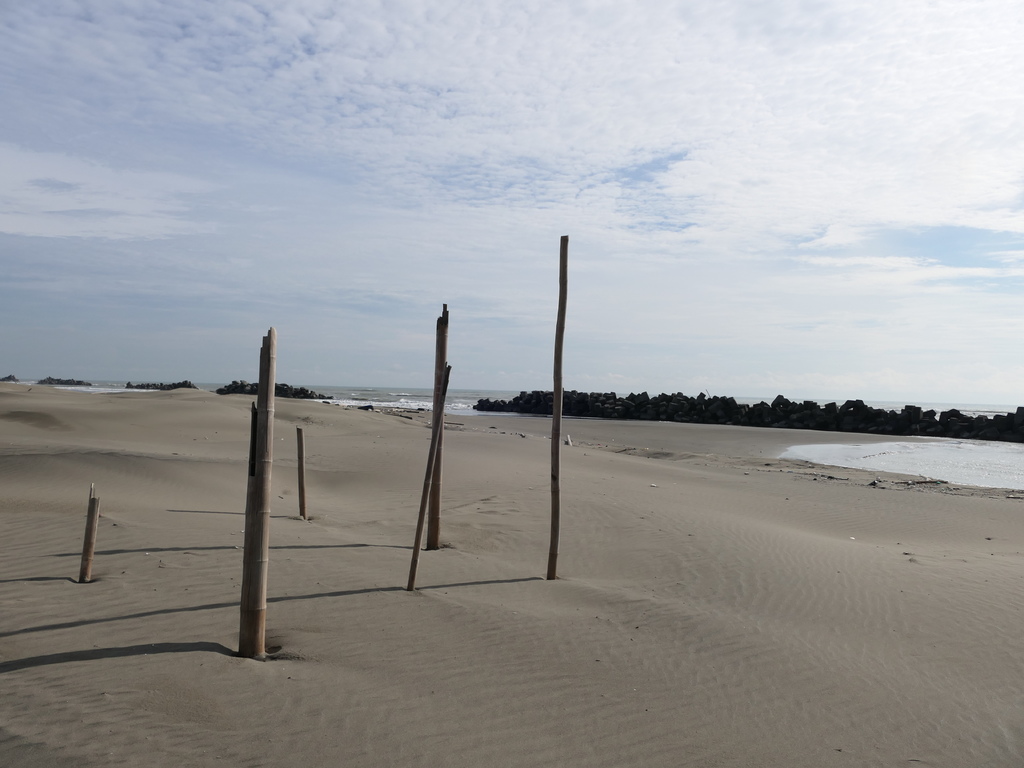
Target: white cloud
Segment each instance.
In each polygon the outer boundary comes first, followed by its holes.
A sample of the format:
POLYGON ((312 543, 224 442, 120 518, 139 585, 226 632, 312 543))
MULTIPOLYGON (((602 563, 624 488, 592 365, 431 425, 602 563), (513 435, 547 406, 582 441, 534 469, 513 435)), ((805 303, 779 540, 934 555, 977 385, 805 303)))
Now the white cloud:
POLYGON ((208 182, 167 173, 116 169, 58 153, 35 152, 7 144, 0 144, 0 167, 5 168, 0 180, 0 232, 16 235, 51 237, 99 237, 112 239, 155 238, 214 231, 212 225, 189 219, 191 197, 213 189, 208 182))
MULTIPOLYGON (((0 17, 0 98, 14 106, 1 129, 0 231, 41 238, 75 236, 143 243, 137 251, 90 251, 137 293, 164 291, 200 313, 220 295, 226 303, 274 309, 316 327, 318 315, 378 343, 407 344, 409 323, 447 298, 461 321, 481 384, 499 385, 497 371, 545 371, 557 235, 572 235, 574 333, 581 379, 600 382, 627 369, 666 386, 806 382, 933 381, 926 360, 900 350, 931 347, 936 334, 957 350, 946 358, 976 361, 1020 328, 1009 287, 1019 286, 1024 204, 1023 8, 1007 0, 832 4, 792 0, 615 4, 584 2, 378 4, 316 0, 197 2, 80 0, 15 6, 0 17), (978 245, 919 234, 933 229, 966 232, 978 245), (139 253, 169 258, 146 269, 139 253), (501 347, 517 350, 515 360, 501 360, 501 347)), ((33 286, 30 260, 17 273, 33 286)))
MULTIPOLYGON (((622 193, 615 171, 668 155, 689 154, 655 179, 666 214, 700 218, 711 234, 729 231, 736 240, 805 234, 816 229, 948 223, 1024 230, 1019 207, 1024 154, 1019 88, 1024 65, 1016 53, 1021 12, 1011 3, 981 3, 964 12, 949 3, 863 4, 856 11, 790 2, 698 5, 682 14, 670 2, 615 8, 587 3, 534 4, 515 8, 494 4, 432 4, 432 11, 349 4, 294 2, 263 7, 249 4, 125 4, 118 13, 91 3, 93 21, 21 11, 24 23, 49 34, 20 42, 22 55, 78 63, 78 109, 106 108, 115 120, 185 122, 231 133, 251 146, 351 162, 388 193, 506 205, 567 204, 583 189, 606 186, 622 193), (139 97, 117 100, 119 90, 139 97)), ((641 218, 627 205, 620 213, 623 222, 641 218)))

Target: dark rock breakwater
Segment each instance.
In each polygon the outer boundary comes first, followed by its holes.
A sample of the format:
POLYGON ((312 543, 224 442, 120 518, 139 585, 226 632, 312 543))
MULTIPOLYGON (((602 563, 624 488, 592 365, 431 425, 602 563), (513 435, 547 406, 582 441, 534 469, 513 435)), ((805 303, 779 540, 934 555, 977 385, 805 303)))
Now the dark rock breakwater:
POLYGON ((170 390, 186 388, 187 389, 197 389, 199 388, 190 381, 185 380, 169 384, 161 383, 144 383, 134 384, 128 381, 125 386, 126 389, 149 390, 170 391, 170 390))
MULTIPOLYGON (((275 383, 275 397, 299 399, 331 399, 331 396, 317 393, 304 387, 296 387, 283 383, 275 383)), ((222 395, 230 394, 257 395, 258 383, 252 383, 244 381, 233 381, 231 384, 218 388, 215 393, 222 395)))
POLYGON ((48 376, 35 382, 40 385, 63 386, 93 386, 92 383, 81 380, 66 378, 57 378, 48 376))
MULTIPOLYGON (((955 409, 939 412, 912 405, 904 406, 900 411, 880 409, 867 405, 861 400, 849 400, 841 405, 833 402, 821 405, 813 401, 793 402, 779 394, 771 403, 763 402, 752 405, 737 403, 733 397, 709 396, 702 393, 695 397, 680 393, 651 396, 646 392, 621 397, 614 393, 590 393, 567 391, 563 395, 563 414, 568 416, 783 428, 906 436, 912 435, 1020 442, 1024 443, 1024 407, 1018 407, 1015 413, 969 416, 955 409)), ((510 401, 480 399, 473 409, 483 411, 547 415, 552 413, 553 393, 549 391, 524 391, 510 401)))

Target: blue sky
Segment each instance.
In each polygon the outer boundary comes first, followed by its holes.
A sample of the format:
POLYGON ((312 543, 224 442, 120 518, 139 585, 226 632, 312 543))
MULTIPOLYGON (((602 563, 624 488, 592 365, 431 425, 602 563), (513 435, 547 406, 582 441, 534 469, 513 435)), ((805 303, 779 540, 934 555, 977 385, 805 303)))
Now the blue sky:
POLYGON ((44 0, 0 6, 0 323, 0 376, 217 381, 255 377, 261 336, 273 325, 279 333, 279 379, 295 384, 430 385, 434 324, 443 302, 450 306, 452 387, 515 389, 550 387, 559 236, 570 235, 570 289, 565 358, 565 386, 585 390, 709 391, 715 394, 1024 404, 1024 53, 1024 6, 1014 1, 871 2, 693 0, 689 2, 437 2, 44 0))

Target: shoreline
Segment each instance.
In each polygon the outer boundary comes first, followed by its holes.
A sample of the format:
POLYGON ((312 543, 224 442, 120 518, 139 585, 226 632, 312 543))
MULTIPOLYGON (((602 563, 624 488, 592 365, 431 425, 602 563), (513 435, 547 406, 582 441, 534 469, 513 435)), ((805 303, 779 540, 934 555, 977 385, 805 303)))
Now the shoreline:
MULTIPOLYGON (((642 421, 613 421, 610 429, 608 420, 583 417, 565 417, 561 430, 578 445, 607 447, 659 459, 672 460, 688 454, 703 453, 734 457, 783 459, 808 463, 824 468, 838 468, 882 475, 898 475, 930 481, 938 480, 952 487, 967 486, 1005 490, 1014 493, 1024 490, 1024 446, 1014 443, 933 437, 898 436, 734 426, 642 421), (890 465, 883 457, 865 461, 861 457, 873 445, 887 453, 909 454, 913 457, 894 456, 890 465), (987 458, 991 466, 975 469, 959 465, 970 459, 976 466, 987 458)), ((539 437, 550 436, 550 417, 521 414, 497 414, 500 418, 491 420, 509 429, 500 416, 522 416, 513 429, 539 437)))
MULTIPOLYGON (((300 386, 310 390, 322 391, 336 400, 339 394, 358 395, 360 402, 375 402, 374 398, 385 394, 394 396, 422 398, 421 402, 428 406, 432 400, 432 389, 421 387, 370 387, 358 385, 315 384, 306 382, 300 386)), ((972 417, 979 415, 991 416, 1015 412, 1018 406, 1009 404, 943 401, 929 401, 916 403, 924 411, 933 410, 937 413, 954 409, 972 417)), ((511 401, 522 391, 500 390, 486 390, 454 387, 449 389, 449 396, 473 397, 472 405, 483 399, 511 401)), ((95 393, 123 391, 129 381, 99 379, 89 387, 66 387, 71 390, 95 393)), ((887 411, 900 411, 905 405, 905 401, 890 401, 866 399, 861 401, 871 408, 887 411)), ((734 400, 741 405, 754 406, 761 402, 771 403, 772 398, 767 396, 733 396, 734 400)), ((199 382, 194 385, 206 391, 214 392, 219 388, 227 386, 232 382, 199 382)), ((813 402, 819 403, 842 402, 842 398, 813 397, 796 399, 794 403, 813 402)), ((23 380, 15 383, 26 385, 36 385, 36 380, 23 380)))

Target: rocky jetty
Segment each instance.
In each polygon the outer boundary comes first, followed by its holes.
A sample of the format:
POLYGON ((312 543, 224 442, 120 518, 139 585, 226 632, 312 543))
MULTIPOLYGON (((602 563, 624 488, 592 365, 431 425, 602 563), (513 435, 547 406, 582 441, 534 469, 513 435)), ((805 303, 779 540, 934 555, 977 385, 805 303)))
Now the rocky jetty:
MULTIPOLYGON (((879 409, 867 405, 861 400, 849 400, 841 405, 832 402, 822 406, 813 401, 793 402, 779 394, 771 403, 741 404, 731 397, 709 396, 702 393, 695 397, 680 393, 651 396, 646 392, 621 397, 614 393, 586 393, 568 390, 563 397, 563 414, 569 416, 784 428, 905 436, 912 435, 1020 442, 1024 442, 1024 407, 1018 407, 1015 413, 969 416, 955 409, 938 412, 907 404, 900 411, 879 409)), ((533 414, 552 414, 553 392, 524 391, 510 401, 482 399, 474 406, 474 410, 533 414)))
POLYGON ((66 379, 50 377, 47 377, 38 381, 37 384, 45 385, 68 386, 94 386, 89 382, 73 379, 66 379))
MULTIPOLYGON (((317 393, 304 387, 296 387, 283 383, 275 383, 275 397, 282 398, 328 400, 332 396, 317 393)), ((216 390, 217 394, 224 395, 231 394, 256 395, 258 390, 258 383, 252 383, 244 381, 233 381, 232 383, 216 390)))
POLYGON ((130 382, 126 382, 125 389, 152 390, 166 391, 185 388, 186 389, 197 389, 199 388, 190 381, 185 380, 169 384, 161 383, 144 383, 134 384, 130 382))
POLYGON ((18 383, 20 381, 12 374, 0 379, 0 382, 14 383, 18 383))

